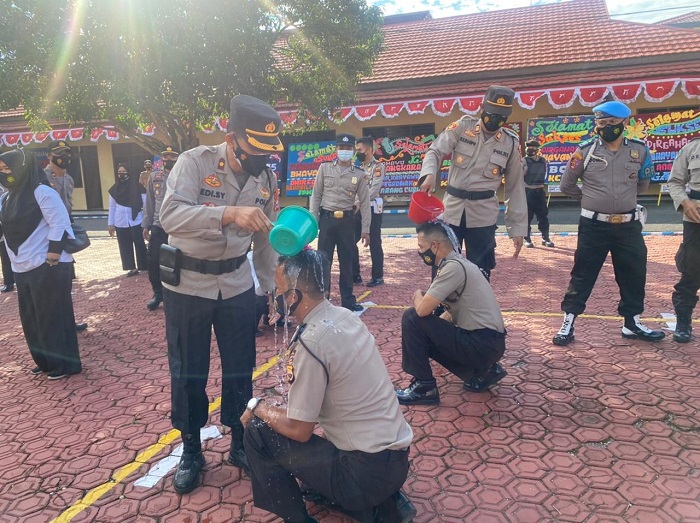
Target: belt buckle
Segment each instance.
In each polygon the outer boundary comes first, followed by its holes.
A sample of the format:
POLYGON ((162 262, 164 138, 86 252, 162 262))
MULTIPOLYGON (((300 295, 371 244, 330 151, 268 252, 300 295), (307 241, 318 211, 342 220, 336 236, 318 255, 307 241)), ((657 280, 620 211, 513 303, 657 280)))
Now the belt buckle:
POLYGON ((620 214, 613 214, 609 216, 608 221, 610 223, 617 224, 622 223, 624 219, 624 215, 620 214))
POLYGON ((333 214, 334 218, 339 219, 343 218, 344 216, 344 211, 334 211, 333 214))

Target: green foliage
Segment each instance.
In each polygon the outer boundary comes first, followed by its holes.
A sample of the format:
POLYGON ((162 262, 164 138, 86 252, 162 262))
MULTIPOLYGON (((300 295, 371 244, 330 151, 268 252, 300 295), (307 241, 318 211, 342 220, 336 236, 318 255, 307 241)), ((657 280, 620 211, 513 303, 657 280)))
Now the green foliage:
POLYGON ((112 124, 151 151, 159 151, 163 143, 137 133, 138 127, 153 124, 168 135, 169 142, 185 149, 196 145, 196 130, 227 112, 230 98, 237 93, 254 95, 276 105, 281 103, 299 110, 305 120, 322 126, 331 111, 352 101, 354 87, 362 76, 371 74, 372 64, 382 47, 381 13, 363 0, 219 0, 215 2, 203 0, 0 0, 0 111, 24 106, 26 118, 35 131, 46 127, 49 120, 59 118, 73 123, 112 124))

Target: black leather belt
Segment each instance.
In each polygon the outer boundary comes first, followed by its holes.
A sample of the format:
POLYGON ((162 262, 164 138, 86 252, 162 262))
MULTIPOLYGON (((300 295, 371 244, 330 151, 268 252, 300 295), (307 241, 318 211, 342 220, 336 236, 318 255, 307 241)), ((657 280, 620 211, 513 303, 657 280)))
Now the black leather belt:
POLYGON ((689 194, 689 197, 694 200, 700 200, 700 191, 691 190, 689 194))
POLYGON ((446 189, 446 192, 451 195, 461 199, 474 200, 482 200, 491 198, 495 196, 495 191, 470 191, 458 189, 448 185, 446 189))
POLYGON ((219 275, 232 272, 238 269, 247 259, 247 253, 238 257, 224 260, 203 260, 187 256, 183 254, 182 257, 181 268, 203 274, 219 275))
POLYGON ((331 217, 339 219, 346 217, 354 216, 354 210, 340 211, 331 211, 323 209, 320 209, 320 215, 322 216, 331 217))

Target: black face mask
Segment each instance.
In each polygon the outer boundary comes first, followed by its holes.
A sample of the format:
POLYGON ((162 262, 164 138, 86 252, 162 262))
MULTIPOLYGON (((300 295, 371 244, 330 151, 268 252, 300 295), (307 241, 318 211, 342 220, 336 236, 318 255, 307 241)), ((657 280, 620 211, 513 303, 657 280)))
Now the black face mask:
MULTIPOLYGON (((281 316, 285 316, 286 310, 286 306, 285 295, 288 291, 276 297, 276 309, 277 313, 281 316)), ((293 315, 295 311, 302 299, 303 295, 298 289, 293 289, 296 295, 297 301, 289 306, 289 315, 293 315)))
POLYGON ((366 153, 363 153, 358 151, 356 154, 357 159, 362 163, 364 163, 367 157, 366 153))
POLYGON ((534 157, 537 153, 537 149, 532 148, 528 148, 527 150, 526 148, 526 155, 529 157, 534 157))
POLYGON ((165 169, 169 171, 173 168, 176 162, 176 160, 164 160, 163 163, 164 170, 165 169))
POLYGON ((615 125, 609 124, 601 128, 597 127, 595 132, 606 142, 613 142, 619 138, 623 134, 625 126, 624 122, 619 122, 621 123, 615 125))
POLYGON ((118 181, 123 182, 127 180, 128 180, 129 176, 130 175, 126 174, 117 173, 117 177, 118 181))
POLYGON ((236 145, 234 152, 245 172, 254 177, 258 177, 266 167, 271 155, 249 155, 240 148, 237 141, 235 141, 236 145))
POLYGON ((485 128, 490 132, 495 132, 503 126, 507 122, 507 117, 502 115, 483 112, 481 118, 485 128))
POLYGON ((15 178, 13 174, 0 173, 0 184, 10 190, 15 189, 22 184, 15 178))
POLYGON ((428 249, 424 251, 419 253, 420 256, 424 263, 429 266, 434 266, 436 262, 436 254, 434 253, 433 252, 431 248, 428 248, 428 249))
POLYGON ((51 163, 52 163, 59 168, 63 169, 67 169, 71 162, 71 157, 67 155, 62 155, 60 156, 53 156, 51 159, 51 163))

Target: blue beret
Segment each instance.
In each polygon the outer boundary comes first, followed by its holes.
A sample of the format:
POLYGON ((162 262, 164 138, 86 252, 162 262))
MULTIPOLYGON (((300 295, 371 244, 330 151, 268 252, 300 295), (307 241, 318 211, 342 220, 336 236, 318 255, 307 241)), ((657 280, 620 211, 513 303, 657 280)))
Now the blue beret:
POLYGON ((607 101, 593 108, 593 111, 596 118, 626 118, 631 115, 631 111, 628 106, 618 101, 607 101))

